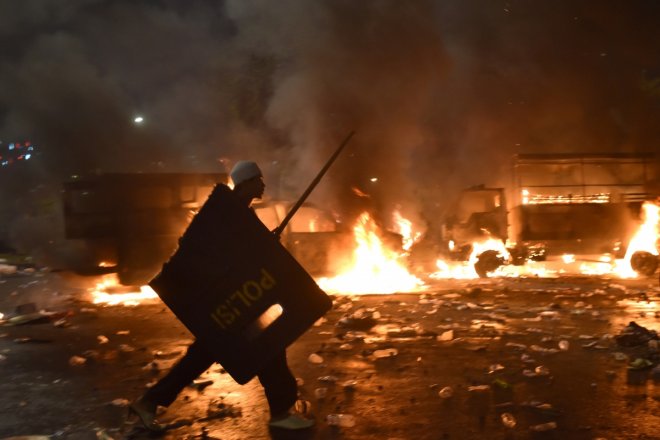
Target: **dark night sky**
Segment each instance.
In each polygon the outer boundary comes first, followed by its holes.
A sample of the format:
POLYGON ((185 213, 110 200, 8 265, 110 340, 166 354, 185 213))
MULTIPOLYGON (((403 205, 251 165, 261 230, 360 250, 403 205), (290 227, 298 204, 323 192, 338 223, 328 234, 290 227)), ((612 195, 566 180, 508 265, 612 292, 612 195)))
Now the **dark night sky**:
POLYGON ((0 139, 31 139, 41 145, 44 165, 40 171, 56 178, 91 171, 222 171, 221 159, 255 158, 264 164, 268 176, 278 176, 280 193, 299 194, 343 137, 351 130, 358 131, 347 156, 340 159, 314 197, 334 203, 349 197, 351 185, 378 195, 381 206, 403 205, 410 217, 443 204, 443 197, 460 187, 477 183, 498 184, 511 155, 517 152, 620 152, 659 151, 660 139, 660 3, 656 0, 414 0, 228 0, 224 1, 180 0, 0 0, 0 139), (379 190, 367 187, 370 176, 380 177, 379 190), (137 113, 146 117, 143 126, 132 123, 137 113))

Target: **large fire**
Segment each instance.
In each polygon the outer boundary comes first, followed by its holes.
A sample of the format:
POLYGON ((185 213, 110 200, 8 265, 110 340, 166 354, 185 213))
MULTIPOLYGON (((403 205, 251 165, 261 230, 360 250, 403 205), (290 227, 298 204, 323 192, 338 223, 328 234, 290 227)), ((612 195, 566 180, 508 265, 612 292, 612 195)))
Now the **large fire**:
MULTIPOLYGON (((642 207, 643 221, 632 238, 623 259, 616 259, 607 254, 592 257, 588 260, 567 254, 551 261, 527 261, 522 265, 505 264, 511 259, 504 242, 490 237, 473 243, 471 252, 467 261, 446 261, 439 258, 436 263, 437 270, 427 275, 431 279, 475 279, 479 277, 474 267, 483 251, 494 251, 505 263, 487 275, 491 277, 555 277, 574 274, 615 276, 622 278, 636 278, 640 275, 631 267, 631 258, 635 252, 642 251, 658 256, 658 242, 660 235, 660 205, 647 202, 642 207)), ((338 272, 336 276, 317 279, 320 288, 330 293, 341 294, 383 294, 420 291, 427 287, 424 282, 409 272, 405 261, 405 253, 419 237, 420 233, 415 233, 411 222, 396 211, 393 215, 399 233, 403 238, 400 252, 384 245, 381 231, 369 214, 365 213, 359 217, 353 230, 355 245, 351 258, 338 272)), ((133 305, 159 297, 149 286, 142 286, 131 291, 120 286, 115 277, 106 275, 91 291, 94 304, 133 305)))
POLYGON ((393 214, 393 218, 395 226, 397 231, 403 238, 402 248, 406 251, 409 251, 415 242, 420 238, 422 234, 418 231, 414 231, 412 222, 408 219, 404 218, 398 210, 395 210, 393 214))
POLYGON ((359 218, 354 229, 354 235, 356 247, 348 264, 335 277, 318 279, 318 284, 323 290, 333 293, 361 294, 368 293, 386 293, 407 292, 419 290, 423 285, 422 281, 410 273, 401 259, 401 254, 387 248, 379 236, 379 229, 374 221, 368 213, 363 213, 359 218))

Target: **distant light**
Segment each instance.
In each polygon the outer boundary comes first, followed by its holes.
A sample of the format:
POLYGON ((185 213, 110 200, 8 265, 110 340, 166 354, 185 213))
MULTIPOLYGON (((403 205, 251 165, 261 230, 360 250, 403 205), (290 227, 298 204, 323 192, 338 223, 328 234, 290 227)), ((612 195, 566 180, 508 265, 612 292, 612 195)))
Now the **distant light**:
POLYGON ((378 178, 376 177, 374 177, 369 180, 372 182, 377 182, 378 180, 378 178))
POLYGON ((31 158, 31 154, 26 154, 25 157, 26 160, 29 160, 31 158))
POLYGON ((144 120, 144 118, 142 116, 138 116, 134 118, 134 122, 138 124, 141 124, 144 120))

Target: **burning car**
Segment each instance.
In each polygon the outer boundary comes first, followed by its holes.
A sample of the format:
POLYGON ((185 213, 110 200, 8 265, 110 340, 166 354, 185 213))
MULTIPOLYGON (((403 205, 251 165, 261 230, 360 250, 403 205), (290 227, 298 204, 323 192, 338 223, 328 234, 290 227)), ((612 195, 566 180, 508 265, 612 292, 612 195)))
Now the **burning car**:
MULTIPOLYGON (((346 259, 355 247, 355 232, 353 227, 347 227, 337 216, 310 203, 305 203, 299 209, 283 231, 280 237, 284 246, 309 273, 314 276, 325 276, 334 275, 336 271, 340 269, 341 262, 346 259)), ((294 203, 289 201, 273 200, 252 204, 255 212, 262 222, 271 230, 277 228, 282 222, 294 203)), ((395 232, 380 230, 380 237, 383 241, 384 246, 391 249, 400 250, 402 246, 402 235, 395 232)))

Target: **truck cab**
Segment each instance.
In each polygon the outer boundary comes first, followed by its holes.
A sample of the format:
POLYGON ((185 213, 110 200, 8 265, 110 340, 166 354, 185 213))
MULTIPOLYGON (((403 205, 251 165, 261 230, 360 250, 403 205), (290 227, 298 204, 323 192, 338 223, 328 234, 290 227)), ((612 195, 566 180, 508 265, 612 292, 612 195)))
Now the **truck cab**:
MULTIPOLYGON (((352 249, 353 234, 329 212, 309 203, 304 203, 287 225, 280 237, 281 242, 298 262, 313 276, 327 276, 333 273, 332 261, 348 249, 352 249)), ((257 202, 252 205, 257 215, 270 231, 278 227, 292 207, 295 202, 279 200, 268 200, 270 201, 257 202)))
POLYGON ((443 240, 448 243, 452 243, 450 247, 451 251, 461 253, 468 252, 473 242, 486 238, 495 238, 506 242, 507 236, 507 213, 505 192, 504 188, 490 188, 480 185, 462 191, 450 214, 443 224, 443 240))

